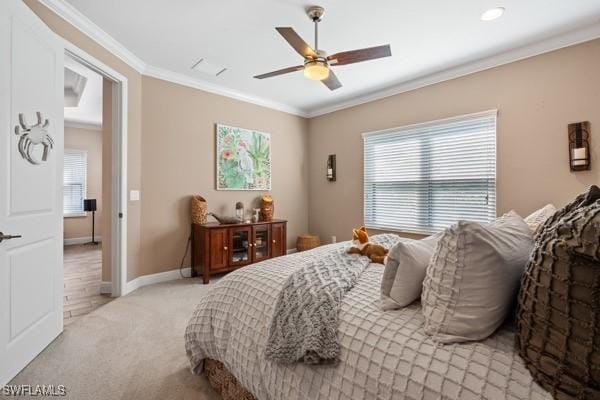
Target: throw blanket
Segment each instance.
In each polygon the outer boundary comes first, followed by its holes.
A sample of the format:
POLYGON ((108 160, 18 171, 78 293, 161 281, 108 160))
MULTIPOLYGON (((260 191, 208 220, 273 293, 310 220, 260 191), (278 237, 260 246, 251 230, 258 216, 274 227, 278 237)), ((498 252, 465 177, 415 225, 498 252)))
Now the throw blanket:
POLYGON ((343 297, 355 284, 360 275, 370 262, 367 257, 346 253, 347 246, 311 262, 291 275, 279 295, 270 327, 265 356, 271 360, 284 363, 301 361, 308 364, 321 364, 335 362, 339 356, 340 348, 337 337, 338 325, 338 315, 343 297))

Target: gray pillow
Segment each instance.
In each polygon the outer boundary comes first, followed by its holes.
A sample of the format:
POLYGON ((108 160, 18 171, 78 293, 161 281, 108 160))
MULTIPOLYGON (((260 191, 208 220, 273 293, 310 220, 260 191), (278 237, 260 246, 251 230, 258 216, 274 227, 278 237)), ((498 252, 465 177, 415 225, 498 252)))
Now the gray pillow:
POLYGON ((381 305, 383 310, 389 310, 398 309, 408 305, 418 299, 420 296, 427 267, 441 233, 419 240, 401 240, 392 247, 389 252, 387 258, 381 285, 381 305))
POLYGON ((532 231, 519 215, 512 211, 489 224, 461 221, 445 230, 428 265, 421 298, 425 321, 424 330, 436 342, 449 343, 484 339, 495 331, 502 323, 513 306, 523 272, 533 247, 532 231))

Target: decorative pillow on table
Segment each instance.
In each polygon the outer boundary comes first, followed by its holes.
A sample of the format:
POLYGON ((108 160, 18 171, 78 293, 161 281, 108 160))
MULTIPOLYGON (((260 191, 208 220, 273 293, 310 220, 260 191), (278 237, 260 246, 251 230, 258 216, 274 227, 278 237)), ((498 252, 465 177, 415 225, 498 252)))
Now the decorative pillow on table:
POLYGON ((394 245, 389 251, 382 280, 381 289, 382 310, 388 310, 399 309, 410 304, 419 298, 422 290, 422 286, 428 264, 431 257, 434 252, 436 245, 441 233, 439 233, 420 240, 401 240, 394 245))
POLYGON ((535 211, 528 216, 524 218, 524 220, 530 228, 533 233, 535 238, 540 230, 544 223, 557 211, 556 207, 552 204, 549 204, 535 211))
POLYGON ((483 224, 467 221, 461 221, 444 231, 427 268, 421 299, 425 321, 424 331, 436 342, 451 343, 484 339, 493 333, 502 323, 513 308, 520 280, 533 247, 532 232, 520 216, 512 211, 489 224, 483 224))
POLYGON ((587 193, 580 195, 573 202, 557 212, 545 223, 538 235, 531 259, 524 274, 518 298, 516 347, 535 380, 557 399, 600 399, 600 188, 592 186, 587 193))

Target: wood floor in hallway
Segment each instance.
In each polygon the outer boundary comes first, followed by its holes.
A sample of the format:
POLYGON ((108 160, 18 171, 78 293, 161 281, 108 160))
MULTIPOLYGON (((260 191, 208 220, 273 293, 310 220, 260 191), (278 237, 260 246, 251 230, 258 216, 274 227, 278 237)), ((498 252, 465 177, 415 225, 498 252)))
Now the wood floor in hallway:
POLYGON ((112 300, 110 295, 100 293, 102 262, 102 255, 101 244, 96 246, 83 244, 65 246, 64 251, 64 323, 67 325, 75 321, 81 316, 90 312, 112 300))

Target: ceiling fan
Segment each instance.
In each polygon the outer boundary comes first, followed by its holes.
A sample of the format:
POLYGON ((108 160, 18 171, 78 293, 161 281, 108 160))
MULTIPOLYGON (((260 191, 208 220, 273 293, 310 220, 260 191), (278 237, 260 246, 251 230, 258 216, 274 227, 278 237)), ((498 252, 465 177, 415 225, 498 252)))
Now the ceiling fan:
POLYGON ((324 8, 319 6, 312 6, 307 9, 308 16, 314 23, 315 36, 314 49, 309 46, 291 27, 278 27, 276 29, 283 37, 304 59, 303 65, 290 67, 260 75, 254 76, 254 78, 263 79, 284 74, 303 70, 306 77, 312 80, 320 80, 332 91, 341 87, 342 85, 330 67, 334 66, 345 65, 391 56, 391 50, 389 45, 378 46, 356 50, 341 52, 328 56, 326 52, 318 48, 318 25, 322 18, 324 13, 324 8))

